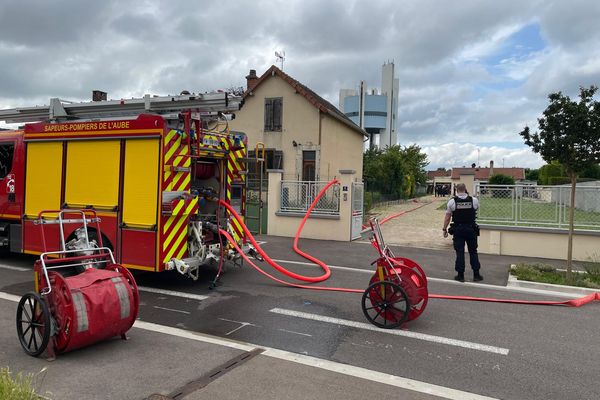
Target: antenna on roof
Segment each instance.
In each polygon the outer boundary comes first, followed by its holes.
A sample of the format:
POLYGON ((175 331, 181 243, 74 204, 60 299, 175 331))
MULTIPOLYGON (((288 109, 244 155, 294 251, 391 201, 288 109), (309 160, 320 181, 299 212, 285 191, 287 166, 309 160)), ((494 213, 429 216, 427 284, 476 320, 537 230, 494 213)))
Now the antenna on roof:
POLYGON ((283 72, 283 66, 285 58, 285 51, 275 51, 275 56, 277 57, 277 61, 281 63, 281 66, 280 68, 283 72))

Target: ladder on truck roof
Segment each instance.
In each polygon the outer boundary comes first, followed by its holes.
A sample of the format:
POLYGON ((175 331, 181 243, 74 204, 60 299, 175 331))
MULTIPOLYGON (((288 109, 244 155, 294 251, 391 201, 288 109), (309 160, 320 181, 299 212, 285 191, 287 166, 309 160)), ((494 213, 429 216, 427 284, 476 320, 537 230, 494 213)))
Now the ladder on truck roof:
POLYGON ((75 119, 91 119, 129 116, 144 113, 150 113, 163 115, 176 113, 184 111, 190 111, 198 113, 202 116, 216 116, 221 113, 231 113, 239 110, 243 102, 241 97, 232 95, 225 92, 197 94, 189 94, 173 96, 154 96, 146 95, 142 98, 94 101, 77 103, 65 101, 58 98, 52 98, 49 105, 0 110, 0 120, 9 123, 23 123, 41 121, 63 122, 75 119))

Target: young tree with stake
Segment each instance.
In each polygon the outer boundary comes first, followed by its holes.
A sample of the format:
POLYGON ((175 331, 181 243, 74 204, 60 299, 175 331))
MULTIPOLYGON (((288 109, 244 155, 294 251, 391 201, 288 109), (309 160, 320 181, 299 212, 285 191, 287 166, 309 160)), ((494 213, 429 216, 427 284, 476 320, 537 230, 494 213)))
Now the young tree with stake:
POLYGON ((527 145, 531 147, 534 152, 539 153, 547 163, 557 161, 564 166, 571 182, 567 264, 567 280, 572 281, 572 254, 576 184, 578 175, 587 168, 600 162, 600 103, 592 98, 598 89, 595 85, 588 88, 580 87, 579 101, 574 101, 560 92, 553 93, 548 96, 550 103, 544 112, 542 117, 538 119, 539 131, 531 134, 528 126, 520 134, 527 145))

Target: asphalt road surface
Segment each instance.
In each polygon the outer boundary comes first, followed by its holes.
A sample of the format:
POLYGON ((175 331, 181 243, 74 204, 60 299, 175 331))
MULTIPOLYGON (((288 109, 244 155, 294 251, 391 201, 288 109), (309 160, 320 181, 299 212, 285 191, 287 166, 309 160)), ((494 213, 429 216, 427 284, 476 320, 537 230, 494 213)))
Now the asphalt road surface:
MULTIPOLYGON (((206 268, 196 283, 171 272, 158 274, 148 273, 136 275, 141 297, 140 320, 306 355, 451 388, 501 399, 596 399, 600 397, 600 384, 597 379, 600 366, 600 305, 596 303, 579 308, 533 306, 431 299, 423 315, 402 329, 381 330, 368 323, 362 314, 359 294, 305 290, 287 287, 270 281, 246 265, 241 268, 228 265, 216 289, 210 291, 209 286, 217 267, 206 268)), ((429 293, 504 298, 565 300, 561 298, 504 289, 510 264, 521 259, 482 255, 483 284, 453 282, 453 253, 445 250, 393 248, 395 253, 416 260, 429 276, 429 293)), ((370 263, 376 258, 375 250, 367 243, 341 243, 304 240, 300 246, 334 267, 330 280, 318 285, 365 289, 372 274, 370 263)), ((11 256, 0 264, 0 291, 20 295, 32 289, 31 268, 33 257, 11 256)), ((320 275, 321 270, 291 252, 291 239, 263 237, 265 250, 287 268, 297 273, 314 276, 320 275)), ((266 270, 281 278, 285 278, 262 262, 266 270)))

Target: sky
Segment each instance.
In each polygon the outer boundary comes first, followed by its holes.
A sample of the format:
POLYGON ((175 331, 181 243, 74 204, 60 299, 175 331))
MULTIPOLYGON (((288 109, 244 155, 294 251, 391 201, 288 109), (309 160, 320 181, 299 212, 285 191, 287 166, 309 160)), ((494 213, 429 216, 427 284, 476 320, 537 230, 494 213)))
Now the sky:
POLYGON ((53 97, 75 101, 89 101, 93 89, 106 91, 111 99, 141 97, 147 93, 160 95, 177 94, 184 90, 200 92, 244 86, 249 69, 256 69, 259 75, 276 62, 275 51, 285 51, 284 71, 337 106, 339 89, 357 87, 362 79, 371 87, 380 87, 382 63, 393 59, 400 84, 398 117, 399 145, 419 145, 428 156, 430 169, 489 164, 492 159, 496 166, 538 168, 545 162, 529 150, 518 133, 527 125, 537 131, 537 119, 548 104, 547 94, 560 91, 576 99, 580 86, 600 85, 600 1, 594 0, 463 0, 450 2, 442 0, 273 0, 198 2, 182 0, 154 1, 100 0, 0 0, 0 109, 45 104, 53 97))

